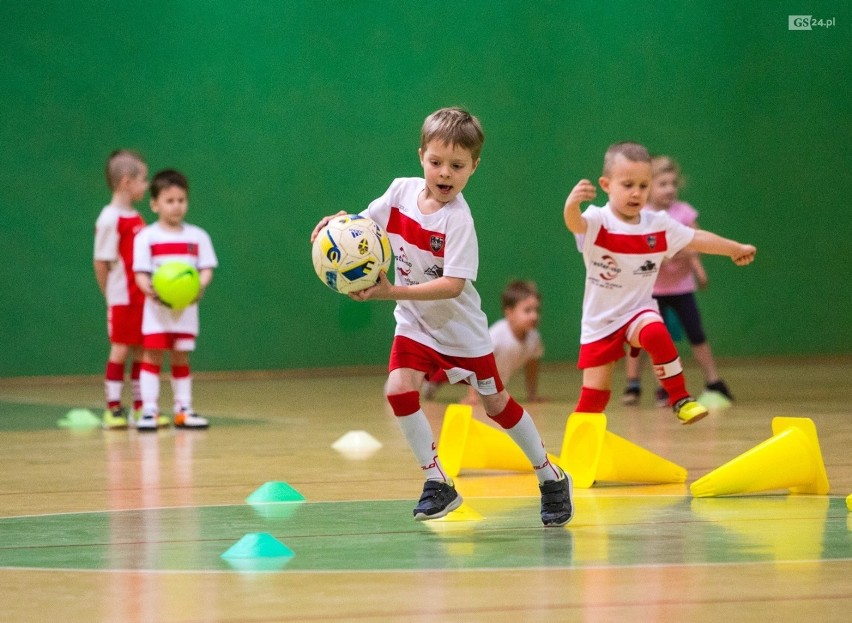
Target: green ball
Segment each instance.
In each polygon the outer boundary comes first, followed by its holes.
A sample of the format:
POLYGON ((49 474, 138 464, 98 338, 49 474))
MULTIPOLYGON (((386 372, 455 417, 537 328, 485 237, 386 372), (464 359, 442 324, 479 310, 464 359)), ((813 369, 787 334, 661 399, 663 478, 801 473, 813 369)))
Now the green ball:
POLYGON ((199 274, 195 267, 183 262, 173 261, 162 264, 152 275, 152 285, 159 298, 173 309, 179 310, 186 307, 197 298, 200 288, 199 274))

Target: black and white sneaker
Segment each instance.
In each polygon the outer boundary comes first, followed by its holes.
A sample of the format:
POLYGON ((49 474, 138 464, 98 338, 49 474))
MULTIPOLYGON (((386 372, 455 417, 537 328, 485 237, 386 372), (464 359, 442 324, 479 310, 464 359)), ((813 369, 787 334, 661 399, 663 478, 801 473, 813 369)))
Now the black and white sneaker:
POLYGON ((145 410, 136 422, 136 427, 139 432, 155 432, 158 427, 158 415, 157 411, 145 410))
POLYGON ((418 521, 441 518, 461 506, 463 500, 451 483, 433 480, 427 480, 424 485, 423 492, 417 505, 413 511, 414 517, 418 521))
POLYGON ((573 482, 570 474, 564 473, 563 478, 555 481, 546 481, 539 485, 541 493, 541 520, 545 527, 556 527, 563 526, 571 521, 574 512, 573 503, 573 482))

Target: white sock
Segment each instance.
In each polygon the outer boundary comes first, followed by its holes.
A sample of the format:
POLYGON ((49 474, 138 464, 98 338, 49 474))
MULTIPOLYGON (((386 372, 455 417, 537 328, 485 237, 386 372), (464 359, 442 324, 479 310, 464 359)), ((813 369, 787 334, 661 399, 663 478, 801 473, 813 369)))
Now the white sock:
POLYGON ((532 464, 539 482, 559 480, 564 473, 549 461, 542 439, 529 413, 525 409, 523 415, 515 427, 505 430, 528 457, 532 464))
POLYGON ((178 378, 171 377, 171 384, 173 392, 174 406, 175 413, 178 413, 181 409, 192 412, 192 375, 178 378))
POLYGON ((140 392, 142 399, 144 411, 158 411, 158 403, 160 388, 160 382, 159 375, 144 369, 140 373, 139 384, 140 382, 140 392))
POLYGON ((425 414, 422 409, 407 416, 397 417, 408 442, 426 476, 427 479, 451 482, 444 472, 437 457, 436 445, 431 427, 425 414))

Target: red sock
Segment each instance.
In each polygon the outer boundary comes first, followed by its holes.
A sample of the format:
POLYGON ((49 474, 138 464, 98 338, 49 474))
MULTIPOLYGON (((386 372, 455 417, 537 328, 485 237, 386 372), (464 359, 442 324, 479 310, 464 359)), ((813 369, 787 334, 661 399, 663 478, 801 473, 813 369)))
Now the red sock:
POLYGON ((121 404, 121 398, 124 376, 124 364, 108 360, 105 372, 105 387, 107 407, 110 409, 118 408, 121 404))
POLYGON ((404 417, 420 411, 420 396, 418 391, 410 391, 399 394, 393 394, 386 397, 396 417, 404 417))
POLYGON ((689 396, 686 388, 680 360, 675 346, 668 331, 662 322, 654 322, 641 329, 638 336, 640 344, 650 355, 658 380, 669 396, 669 402, 672 406, 679 400, 689 396))
POLYGON ((595 389, 583 386, 581 390, 581 395, 574 411, 581 413, 603 413, 607 405, 611 395, 610 390, 603 390, 595 389))
POLYGON ((138 410, 142 408, 142 403, 139 385, 139 377, 141 369, 141 361, 133 361, 131 369, 131 381, 133 392, 133 406, 134 410, 138 410))

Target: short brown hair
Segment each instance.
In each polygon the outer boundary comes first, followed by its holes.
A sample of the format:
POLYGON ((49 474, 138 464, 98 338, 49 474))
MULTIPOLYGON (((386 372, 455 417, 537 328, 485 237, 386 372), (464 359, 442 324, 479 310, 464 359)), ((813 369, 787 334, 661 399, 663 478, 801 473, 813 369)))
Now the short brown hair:
POLYGON ((105 175, 107 184, 110 189, 114 191, 123 178, 127 176, 134 176, 139 175, 146 164, 145 161, 139 153, 135 151, 127 149, 121 149, 110 152, 105 168, 105 175))
POLYGON ((429 115, 424 121, 421 132, 421 149, 425 150, 430 141, 437 140, 449 145, 458 145, 470 151, 474 163, 478 160, 484 141, 484 135, 479 120, 464 109, 457 107, 441 108, 429 115))
POLYGON ((176 170, 172 169, 165 169, 155 174, 150 182, 149 191, 152 199, 156 199, 161 192, 166 189, 175 186, 184 189, 188 195, 189 189, 188 179, 183 174, 176 170))
POLYGON ((522 301, 530 297, 535 297, 540 303, 541 297, 536 285, 533 281, 516 280, 508 283, 501 296, 502 307, 504 310, 513 308, 522 301))
POLYGON ((620 155, 632 162, 640 162, 651 163, 651 157, 646 147, 638 143, 626 141, 610 145, 605 154, 603 166, 603 175, 606 176, 614 163, 616 157, 620 155))

